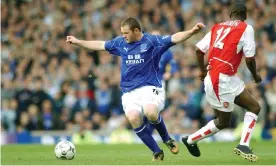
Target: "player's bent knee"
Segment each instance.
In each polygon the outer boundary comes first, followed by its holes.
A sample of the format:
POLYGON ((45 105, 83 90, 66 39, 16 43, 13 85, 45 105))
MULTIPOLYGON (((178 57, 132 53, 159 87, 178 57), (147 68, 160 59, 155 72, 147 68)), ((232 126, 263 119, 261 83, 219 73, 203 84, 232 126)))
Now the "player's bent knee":
POLYGON ((137 128, 137 127, 141 126, 142 122, 142 118, 141 117, 140 112, 133 110, 131 111, 129 111, 126 115, 129 122, 132 126, 133 128, 137 128))
POLYGON ((220 124, 216 125, 217 128, 221 130, 222 129, 228 128, 230 125, 225 123, 218 123, 220 124))
POLYGON ((217 119, 216 118, 215 123, 216 127, 221 130, 229 127, 230 125, 230 121, 220 121, 217 119))
POLYGON ((145 106, 144 107, 144 113, 147 118, 151 121, 156 121, 158 118, 158 107, 154 104, 149 104, 145 106))
POLYGON ((224 123, 226 124, 222 124, 222 128, 224 129, 229 127, 230 125, 230 123, 224 123))
POLYGON ((255 110, 253 112, 257 115, 258 115, 261 109, 260 104, 259 103, 255 103, 257 104, 255 105, 253 110, 255 110))
POLYGON ((251 112, 257 115, 258 115, 261 109, 260 105, 257 101, 255 102, 253 103, 255 104, 250 104, 248 109, 247 107, 247 111, 251 112))
POLYGON ((148 120, 152 121, 156 121, 158 118, 158 113, 155 111, 151 111, 153 112, 147 112, 149 113, 145 114, 148 119, 148 120))

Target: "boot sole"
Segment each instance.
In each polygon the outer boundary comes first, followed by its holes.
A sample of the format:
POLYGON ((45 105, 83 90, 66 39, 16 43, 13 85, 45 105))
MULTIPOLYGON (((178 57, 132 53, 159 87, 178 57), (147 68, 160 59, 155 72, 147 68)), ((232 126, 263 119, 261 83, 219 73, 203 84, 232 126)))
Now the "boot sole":
POLYGON ((236 148, 234 148, 234 153, 242 157, 247 160, 252 162, 256 162, 258 160, 258 156, 257 156, 254 154, 246 154, 244 153, 240 150, 236 148))

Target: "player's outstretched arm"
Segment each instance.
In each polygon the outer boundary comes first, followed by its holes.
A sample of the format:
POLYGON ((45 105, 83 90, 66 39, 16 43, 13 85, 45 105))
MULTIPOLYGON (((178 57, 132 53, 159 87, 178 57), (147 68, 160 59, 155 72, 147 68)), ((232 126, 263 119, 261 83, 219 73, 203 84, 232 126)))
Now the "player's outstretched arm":
POLYGON ((105 49, 105 41, 90 41, 80 40, 76 38, 73 36, 67 36, 66 38, 66 42, 88 49, 94 50, 97 51, 104 51, 105 49))
POLYGON ((197 23, 193 28, 187 31, 179 32, 176 33, 172 35, 171 39, 173 43, 177 43, 182 42, 186 40, 192 36, 193 35, 197 33, 203 28, 206 26, 202 23, 197 23))
POLYGON ((255 83, 260 83, 262 81, 261 77, 257 74, 256 69, 256 62, 254 57, 253 56, 245 59, 246 61, 247 66, 251 73, 255 81, 255 83))

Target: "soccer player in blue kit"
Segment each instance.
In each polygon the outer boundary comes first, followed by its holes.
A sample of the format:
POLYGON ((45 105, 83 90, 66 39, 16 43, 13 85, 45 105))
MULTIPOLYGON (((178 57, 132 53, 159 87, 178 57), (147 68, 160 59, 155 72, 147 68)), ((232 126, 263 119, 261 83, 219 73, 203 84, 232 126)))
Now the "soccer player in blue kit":
POLYGON ((121 56, 122 60, 121 71, 121 79, 120 86, 123 93, 122 100, 123 108, 127 118, 134 129, 134 131, 137 135, 153 153, 153 161, 163 160, 164 156, 164 152, 159 147, 148 130, 143 122, 143 116, 146 116, 149 121, 153 124, 160 135, 164 143, 165 143, 172 153, 177 154, 179 150, 175 140, 170 138, 163 120, 159 113, 163 109, 164 105, 165 94, 158 73, 159 69, 158 65, 162 54, 172 46, 176 44, 184 41, 200 31, 205 26, 201 23, 197 23, 191 30, 176 33, 172 35, 166 35, 164 36, 147 34, 142 32, 141 26, 138 20, 132 17, 128 17, 121 22, 121 28, 122 36, 119 36, 109 41, 88 41, 80 40, 72 36, 67 36, 66 42, 88 49, 99 51, 103 51, 105 50, 114 55, 121 56))

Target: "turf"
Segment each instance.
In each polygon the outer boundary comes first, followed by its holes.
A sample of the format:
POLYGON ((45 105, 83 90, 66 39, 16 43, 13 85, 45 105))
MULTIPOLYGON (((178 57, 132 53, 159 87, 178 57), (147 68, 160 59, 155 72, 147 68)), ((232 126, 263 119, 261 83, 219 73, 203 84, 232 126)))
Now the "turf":
POLYGON ((59 160, 55 158, 54 151, 54 145, 50 146, 42 145, 3 145, 1 151, 1 161, 2 165, 271 165, 276 164, 276 142, 257 142, 252 144, 255 152, 259 157, 259 161, 252 163, 234 154, 233 149, 237 143, 202 143, 199 145, 202 153, 201 157, 197 158, 192 157, 181 143, 179 154, 175 155, 171 154, 167 148, 163 145, 159 145, 164 149, 165 155, 164 161, 155 162, 151 162, 152 154, 143 144, 119 145, 77 145, 76 148, 77 152, 74 160, 59 160))

